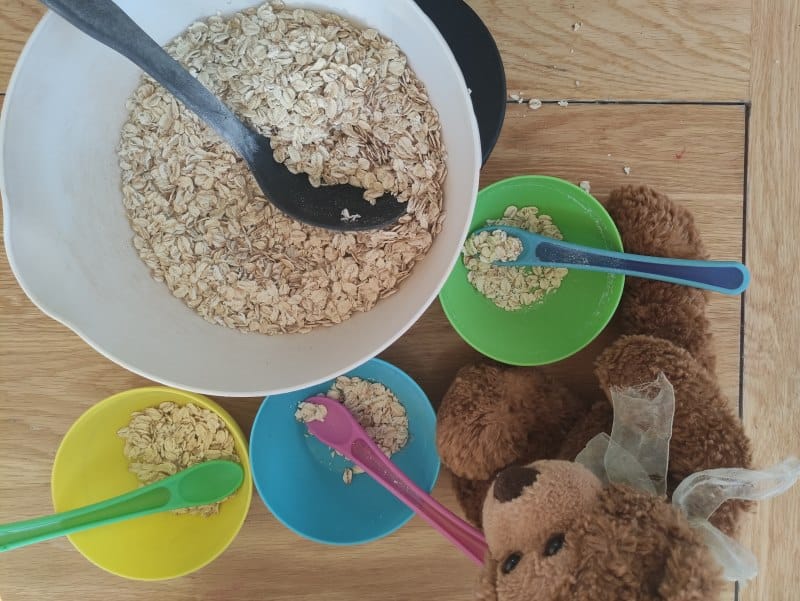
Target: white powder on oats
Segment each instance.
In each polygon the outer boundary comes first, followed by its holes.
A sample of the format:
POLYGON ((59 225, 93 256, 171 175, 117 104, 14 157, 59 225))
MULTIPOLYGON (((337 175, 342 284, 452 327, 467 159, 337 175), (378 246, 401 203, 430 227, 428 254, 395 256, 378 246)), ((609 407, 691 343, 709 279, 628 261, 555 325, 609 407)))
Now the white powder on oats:
MULTIPOLYGON (((516 259, 522 251, 522 244, 520 240, 498 230, 481 232, 468 238, 464 245, 463 256, 469 282, 483 295, 500 308, 509 311, 514 311, 541 301, 550 293, 558 289, 569 271, 563 268, 527 267, 502 267, 493 265, 493 261, 506 261, 516 259)), ((564 238, 549 216, 540 214, 537 207, 525 207, 521 209, 509 205, 501 219, 487 221, 486 225, 505 225, 523 229, 559 240, 564 238)))
MULTIPOLYGON (((124 202, 134 234, 133 244, 155 279, 164 282, 173 294, 211 323, 264 334, 300 333, 342 322, 394 293, 428 251, 441 227, 445 158, 438 115, 400 49, 392 41, 333 14, 284 7, 276 1, 226 17, 214 16, 192 25, 167 46, 167 51, 248 123, 271 138, 276 158, 295 172, 307 172, 313 185, 347 183, 363 187, 368 201, 388 191, 408 203, 407 213, 394 227, 381 231, 346 233, 315 228, 293 220, 269 205, 245 164, 225 142, 146 75, 128 103, 130 115, 122 130, 119 152, 124 202)), ((342 215, 344 221, 356 221, 358 215, 342 215)))

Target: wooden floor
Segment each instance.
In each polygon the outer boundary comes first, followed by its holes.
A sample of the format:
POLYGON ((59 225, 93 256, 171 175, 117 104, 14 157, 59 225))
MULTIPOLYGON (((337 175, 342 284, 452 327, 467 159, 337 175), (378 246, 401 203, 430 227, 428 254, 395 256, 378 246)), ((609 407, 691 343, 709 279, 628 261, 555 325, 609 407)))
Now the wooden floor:
MULTIPOLYGON (((800 228, 800 112, 796 95, 800 86, 800 4, 795 0, 468 0, 493 31, 506 64, 510 93, 546 101, 538 112, 512 102, 498 146, 483 172, 482 185, 513 175, 538 172, 591 183, 592 191, 602 201, 614 187, 628 183, 652 184, 693 209, 714 258, 747 260, 754 281, 744 300, 715 296, 711 309, 720 361, 719 376, 733 406, 738 407, 752 440, 757 464, 765 465, 800 451, 800 359, 796 349, 800 340, 798 246, 794 241, 800 228)), ((0 558, 0 595, 7 600, 34 601, 50 598, 97 600, 107 599, 234 600, 469 599, 476 570, 417 518, 393 536, 366 546, 342 549, 316 545, 289 534, 256 498, 244 529, 229 550, 204 570, 176 581, 154 584, 128 582, 111 576, 87 563, 64 538, 16 551, 0 558)), ((0 263, 0 522, 51 512, 49 485, 51 461, 64 431, 88 406, 113 393, 145 382, 102 358, 64 327, 40 314, 18 287, 4 258, 0 263)), ((761 574, 738 594, 742 600, 796 600, 796 566, 800 548, 800 487, 759 507, 742 541, 758 555, 761 574)), ((450 328, 437 304, 383 356, 410 372, 437 403, 456 369, 477 356, 450 328)), ((42 11, 37 0, 2 0, 0 7, 0 92, 4 92, 16 58, 42 11)), ((597 394, 587 366, 603 340, 551 371, 567 375, 581 394, 597 394)), ((220 399, 248 431, 259 401, 220 399)), ((445 476, 434 493, 448 505, 455 505, 445 476)))

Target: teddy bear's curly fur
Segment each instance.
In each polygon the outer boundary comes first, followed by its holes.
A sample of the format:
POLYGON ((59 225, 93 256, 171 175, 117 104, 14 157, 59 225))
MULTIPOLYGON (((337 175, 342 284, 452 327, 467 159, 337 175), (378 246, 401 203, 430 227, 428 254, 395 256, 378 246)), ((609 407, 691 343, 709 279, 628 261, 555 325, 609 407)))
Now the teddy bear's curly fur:
MULTIPOLYGON (((745 432, 717 383, 711 332, 706 315, 707 295, 694 288, 629 278, 617 317, 623 334, 597 357, 595 373, 605 397, 579 398, 566 386, 531 368, 514 368, 486 362, 461 369, 440 405, 437 437, 440 456, 453 475, 457 496, 469 520, 483 527, 490 548, 477 597, 486 601, 533 601, 623 599, 686 601, 712 598, 721 585, 720 573, 708 551, 684 517, 664 499, 619 486, 602 487, 595 476, 573 460, 591 438, 602 432, 610 433, 613 418, 609 389, 652 382, 663 372, 675 389, 675 411, 667 482, 668 496, 686 476, 701 470, 722 467, 750 467, 751 455, 745 432)), ((683 258, 706 258, 705 248, 689 212, 648 187, 626 187, 612 193, 606 207, 617 224, 627 252, 683 258)), ((727 535, 734 535, 745 503, 730 500, 716 512, 710 521, 727 535)))

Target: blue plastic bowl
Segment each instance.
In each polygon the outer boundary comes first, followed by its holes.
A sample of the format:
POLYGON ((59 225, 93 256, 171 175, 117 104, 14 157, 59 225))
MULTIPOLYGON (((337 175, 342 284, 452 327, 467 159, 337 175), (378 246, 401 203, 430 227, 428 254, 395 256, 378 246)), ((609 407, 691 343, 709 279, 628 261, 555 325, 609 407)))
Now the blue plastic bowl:
MULTIPOLYGON (((349 463, 337 455, 333 457, 330 449, 308 434, 305 426, 295 420, 294 413, 299 403, 312 396, 326 393, 333 380, 323 384, 288 393, 266 397, 257 413, 250 438, 250 460, 255 486, 266 506, 281 523, 299 535, 317 542, 333 545, 353 545, 373 541, 386 536, 397 530, 411 518, 413 512, 366 474, 355 475, 350 485, 343 484, 342 473, 349 463)), ((391 458, 420 488, 430 492, 436 482, 440 467, 435 441, 436 416, 427 396, 411 377, 398 368, 381 360, 373 359, 344 375, 382 383, 394 393, 406 409, 409 423, 409 440, 406 446, 391 458)))

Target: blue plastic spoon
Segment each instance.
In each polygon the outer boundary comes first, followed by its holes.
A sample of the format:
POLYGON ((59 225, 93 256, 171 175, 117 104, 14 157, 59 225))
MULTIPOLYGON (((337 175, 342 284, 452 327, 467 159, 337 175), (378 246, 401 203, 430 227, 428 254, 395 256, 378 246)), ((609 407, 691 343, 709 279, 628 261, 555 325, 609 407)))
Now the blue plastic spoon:
POLYGON ((559 241, 518 228, 498 225, 482 227, 472 233, 501 230, 522 241, 523 249, 521 255, 514 261, 494 262, 496 266, 511 267, 556 267, 619 274, 662 281, 704 289, 731 295, 739 295, 747 289, 750 281, 750 273, 746 266, 738 262, 726 261, 706 261, 652 257, 605 250, 559 241))

